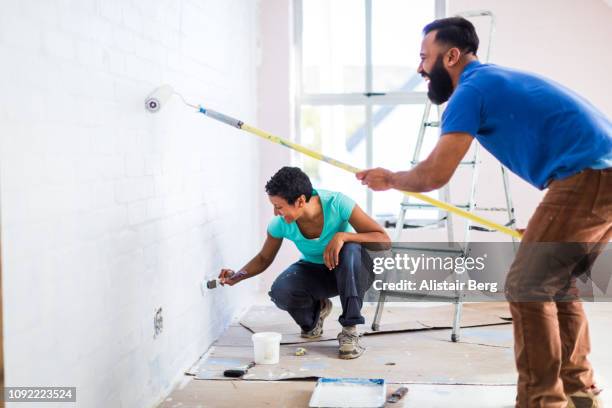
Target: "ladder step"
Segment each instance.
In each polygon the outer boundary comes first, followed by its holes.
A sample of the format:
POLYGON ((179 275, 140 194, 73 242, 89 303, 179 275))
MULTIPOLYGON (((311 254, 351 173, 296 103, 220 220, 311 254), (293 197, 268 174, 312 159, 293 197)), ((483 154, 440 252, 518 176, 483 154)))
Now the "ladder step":
POLYGON ((423 126, 426 127, 438 127, 440 126, 440 122, 438 121, 425 121, 427 122, 423 122, 423 126))
MULTIPOLYGON (((410 229, 432 227, 438 227, 442 226, 445 221, 446 221, 447 217, 443 217, 435 220, 425 220, 421 219, 409 220, 405 220, 403 227, 403 229, 410 229)), ((397 219, 391 220, 384 220, 384 228, 396 228, 397 224, 397 219)))
POLYGON ((394 243, 391 248, 397 252, 408 252, 431 253, 444 253, 460 255, 464 255, 464 250, 457 248, 443 248, 421 247, 417 247, 419 246, 414 247, 402 245, 398 245, 394 243))
POLYGON ((413 291, 415 292, 409 292, 390 290, 381 290, 380 292, 389 297, 406 298, 414 298, 425 297, 428 299, 434 299, 443 301, 454 300, 456 301, 465 298, 465 294, 459 292, 454 296, 450 294, 448 295, 444 295, 433 293, 413 291))
POLYGON ((496 232, 496 230, 490 229, 483 227, 470 225, 469 229, 472 230, 483 232, 496 232))
POLYGON ((483 211, 502 212, 507 212, 507 208, 499 207, 480 207, 476 206, 475 209, 477 211, 483 211))
MULTIPOLYGON (((483 232, 496 232, 497 230, 485 228, 480 226, 470 225, 469 229, 472 230, 483 232)), ((506 227, 510 227, 514 225, 516 221, 516 220, 513 219, 504 225, 506 227)))
MULTIPOLYGON (((438 207, 431 204, 409 203, 405 203, 401 202, 401 207, 405 208, 420 209, 438 209, 438 207)), ((464 209, 468 209, 470 207, 467 205, 459 204, 452 204, 456 207, 464 209)))

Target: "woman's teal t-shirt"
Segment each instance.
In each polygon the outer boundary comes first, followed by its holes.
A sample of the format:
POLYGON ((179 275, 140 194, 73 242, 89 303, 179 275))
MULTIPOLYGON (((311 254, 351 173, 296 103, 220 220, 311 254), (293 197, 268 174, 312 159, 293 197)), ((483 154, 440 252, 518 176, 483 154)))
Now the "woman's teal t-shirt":
POLYGON ((302 255, 303 260, 314 263, 324 264, 323 254, 326 247, 329 242, 337 232, 354 232, 354 230, 348 222, 352 213, 355 203, 352 199, 341 193, 324 190, 314 190, 312 195, 318 195, 322 206, 324 221, 324 225, 320 237, 312 239, 308 239, 303 236, 296 222, 286 223, 282 216, 277 216, 272 219, 269 224, 267 230, 270 235, 275 238, 286 238, 294 242, 294 243, 302 255))

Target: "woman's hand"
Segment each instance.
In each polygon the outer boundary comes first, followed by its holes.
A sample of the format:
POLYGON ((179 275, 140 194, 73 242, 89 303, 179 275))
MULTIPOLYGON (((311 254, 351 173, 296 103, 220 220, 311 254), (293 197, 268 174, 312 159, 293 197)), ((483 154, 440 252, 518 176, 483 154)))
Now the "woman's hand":
POLYGON ((344 244, 344 234, 341 232, 337 232, 327 245, 324 252, 323 256, 325 265, 331 270, 338 266, 339 262, 339 255, 340 251, 344 244))
POLYGON ((246 272, 242 271, 236 272, 230 269, 222 269, 218 277, 221 285, 228 284, 230 287, 242 280, 246 276, 246 272))

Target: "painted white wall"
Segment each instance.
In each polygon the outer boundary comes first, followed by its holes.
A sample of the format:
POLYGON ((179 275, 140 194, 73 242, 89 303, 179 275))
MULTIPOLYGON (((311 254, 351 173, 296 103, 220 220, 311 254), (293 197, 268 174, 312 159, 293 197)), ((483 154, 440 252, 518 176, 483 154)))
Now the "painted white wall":
POLYGON ((201 280, 217 275, 219 268, 245 262, 254 252, 259 237, 259 208, 244 203, 261 192, 259 151, 256 140, 183 107, 176 97, 156 116, 144 112, 143 98, 160 83, 170 83, 189 99, 250 122, 256 118, 256 43, 258 2, 250 0, 199 1, 185 0, 49 0, 3 1, 0 16, 0 112, 5 373, 7 386, 77 386, 77 407, 148 407, 160 400, 252 298, 254 285, 200 293, 201 280), (164 328, 159 338, 153 339, 153 316, 157 307, 163 307, 164 328))

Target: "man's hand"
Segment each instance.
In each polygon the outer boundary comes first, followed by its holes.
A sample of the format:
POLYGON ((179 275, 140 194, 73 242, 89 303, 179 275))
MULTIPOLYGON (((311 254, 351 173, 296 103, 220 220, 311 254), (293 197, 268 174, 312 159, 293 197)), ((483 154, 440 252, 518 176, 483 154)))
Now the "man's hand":
POLYGON ((468 150, 474 138, 468 133, 448 133, 439 138, 435 147, 427 158, 409 170, 405 171, 392 172, 386 169, 378 168, 361 171, 355 175, 363 184, 376 191, 381 191, 393 188, 401 191, 416 192, 427 192, 441 188, 449 181, 468 150))
POLYGON ((384 191, 393 188, 392 184, 393 172, 386 169, 380 168, 373 168, 375 169, 364 170, 356 174, 356 178, 360 180, 363 185, 366 185, 370 188, 375 191, 384 191))
POLYGON ((236 272, 230 269, 222 269, 218 277, 221 285, 226 285, 232 286, 245 278, 246 272, 242 271, 236 272))
POLYGON ((323 256, 325 265, 331 270, 335 268, 339 263, 339 255, 340 251, 344 244, 344 237, 342 232, 337 232, 327 245, 324 252, 323 256))

